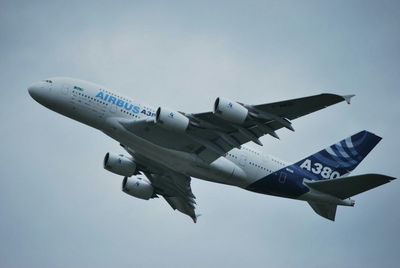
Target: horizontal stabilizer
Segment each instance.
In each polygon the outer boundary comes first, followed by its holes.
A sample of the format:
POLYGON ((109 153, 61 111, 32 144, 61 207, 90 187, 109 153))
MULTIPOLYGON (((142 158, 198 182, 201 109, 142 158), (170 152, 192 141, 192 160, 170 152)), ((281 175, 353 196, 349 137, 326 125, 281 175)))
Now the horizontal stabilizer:
POLYGON ((337 205, 330 204, 324 203, 319 203, 308 201, 310 202, 308 202, 314 211, 319 215, 330 220, 334 221, 336 213, 337 205))
POLYGON ((318 191, 337 197, 341 199, 345 199, 374 188, 389 182, 395 179, 395 178, 379 174, 364 174, 366 175, 351 176, 328 180, 315 181, 305 182, 306 185, 318 191))

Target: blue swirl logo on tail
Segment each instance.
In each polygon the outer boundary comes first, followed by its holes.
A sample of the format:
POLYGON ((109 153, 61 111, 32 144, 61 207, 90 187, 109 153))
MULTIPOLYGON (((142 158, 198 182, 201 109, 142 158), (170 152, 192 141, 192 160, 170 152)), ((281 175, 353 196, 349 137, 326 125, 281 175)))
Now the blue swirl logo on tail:
POLYGON ((292 166, 297 167, 304 171, 308 171, 311 180, 316 180, 333 179, 347 174, 356 168, 381 139, 381 137, 367 131, 362 131, 335 144, 300 161, 292 166))

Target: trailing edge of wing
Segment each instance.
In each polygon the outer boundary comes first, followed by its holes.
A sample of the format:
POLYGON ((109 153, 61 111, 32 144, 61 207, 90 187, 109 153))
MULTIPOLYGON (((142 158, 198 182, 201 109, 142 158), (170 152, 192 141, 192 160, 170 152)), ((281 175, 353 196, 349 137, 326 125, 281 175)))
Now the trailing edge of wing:
POLYGON ((180 197, 173 197, 163 196, 164 198, 171 207, 175 210, 177 210, 191 217, 195 224, 197 221, 197 216, 199 215, 196 215, 193 207, 189 205, 183 200, 182 201, 180 197))
POLYGON ((162 195, 171 207, 189 216, 196 222, 197 217, 195 211, 195 197, 192 192, 190 184, 191 178, 182 174, 167 170, 167 174, 162 175, 154 174, 148 176, 156 190, 157 193, 162 195))

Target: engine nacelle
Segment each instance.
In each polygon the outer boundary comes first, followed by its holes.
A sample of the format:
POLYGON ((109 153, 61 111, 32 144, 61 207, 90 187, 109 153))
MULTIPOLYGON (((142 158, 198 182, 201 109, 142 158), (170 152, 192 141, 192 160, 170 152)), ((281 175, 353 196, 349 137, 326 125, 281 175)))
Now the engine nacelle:
POLYGON ((189 124, 189 119, 181 113, 164 108, 159 107, 156 112, 156 115, 155 122, 164 128, 168 130, 174 131, 177 132, 184 132, 187 128, 189 124))
POLYGON ((128 194, 137 198, 148 200, 152 197, 154 193, 154 189, 151 183, 147 178, 143 177, 135 176, 131 176, 133 177, 126 177, 123 179, 122 186, 122 191, 128 194))
POLYGON ((103 164, 104 168, 109 171, 116 174, 124 176, 129 177, 135 174, 136 170, 136 164, 133 158, 125 156, 121 154, 118 155, 113 153, 107 153, 105 156, 103 164))
POLYGON ((223 119, 232 123, 239 124, 243 124, 246 119, 248 115, 248 111, 245 107, 238 103, 227 99, 222 98, 218 97, 220 98, 217 98, 214 104, 214 108, 213 112, 219 117, 223 119))

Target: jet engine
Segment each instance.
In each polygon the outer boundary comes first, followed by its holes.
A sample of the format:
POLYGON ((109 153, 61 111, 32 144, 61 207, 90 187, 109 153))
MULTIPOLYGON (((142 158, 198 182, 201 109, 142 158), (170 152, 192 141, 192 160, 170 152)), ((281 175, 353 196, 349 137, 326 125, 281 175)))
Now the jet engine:
POLYGON ((248 110, 242 105, 236 102, 226 99, 218 97, 215 101, 214 106, 214 111, 213 109, 214 114, 222 119, 223 119, 232 123, 239 124, 243 124, 246 119, 248 115, 248 110))
POLYGON ((184 115, 178 112, 174 111, 164 108, 159 107, 156 112, 156 115, 155 122, 164 128, 168 130, 174 131, 177 132, 184 132, 187 128, 189 124, 189 119, 184 115))
POLYGON ((105 156, 103 164, 104 168, 105 169, 113 173, 123 176, 129 177, 135 174, 136 170, 136 163, 135 163, 133 158, 131 157, 125 156, 121 154, 118 155, 113 153, 107 153, 105 156))
POLYGON ((122 191, 134 197, 147 200, 154 196, 154 189, 150 181, 146 178, 141 177, 137 176, 133 176, 131 177, 126 177, 123 179, 122 186, 122 191))

